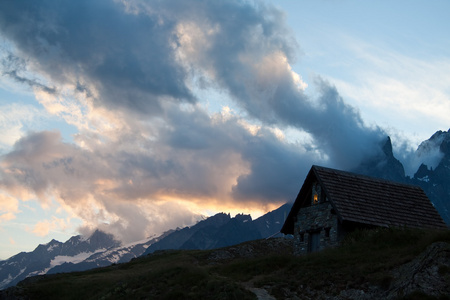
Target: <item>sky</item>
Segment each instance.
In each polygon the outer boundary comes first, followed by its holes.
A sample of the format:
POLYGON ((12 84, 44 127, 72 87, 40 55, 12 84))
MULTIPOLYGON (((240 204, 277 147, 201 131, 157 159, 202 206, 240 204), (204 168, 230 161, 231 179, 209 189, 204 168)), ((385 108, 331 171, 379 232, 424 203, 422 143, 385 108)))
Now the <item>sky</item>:
POLYGON ((255 218, 295 198, 311 165, 315 164, 347 170, 357 167, 361 160, 377 153, 381 142, 391 136, 395 154, 405 165, 407 173, 412 174, 417 167, 411 158, 419 144, 438 130, 448 130, 450 126, 450 22, 447 15, 450 5, 449 1, 286 1, 125 0, 73 1, 69 0, 15 1, 0 1, 0 259, 5 259, 21 251, 28 251, 53 239, 64 241, 75 234, 88 234, 96 228, 112 233, 124 242, 141 240, 169 229, 193 224, 202 218, 219 212, 250 213, 255 218))

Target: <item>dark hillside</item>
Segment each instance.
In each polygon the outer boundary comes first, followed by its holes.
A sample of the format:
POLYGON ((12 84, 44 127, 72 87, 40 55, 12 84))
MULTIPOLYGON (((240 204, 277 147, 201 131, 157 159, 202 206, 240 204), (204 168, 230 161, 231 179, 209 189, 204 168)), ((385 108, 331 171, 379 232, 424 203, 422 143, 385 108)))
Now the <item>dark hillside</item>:
POLYGON ((0 292, 0 299, 257 299, 256 295, 285 299, 449 299, 450 291, 450 231, 432 231, 389 229, 379 229, 371 231, 359 231, 349 235, 340 247, 309 255, 298 257, 291 255, 291 240, 282 238, 252 241, 237 245, 213 250, 182 250, 160 251, 125 263, 83 272, 38 276, 27 279, 16 286, 0 292))

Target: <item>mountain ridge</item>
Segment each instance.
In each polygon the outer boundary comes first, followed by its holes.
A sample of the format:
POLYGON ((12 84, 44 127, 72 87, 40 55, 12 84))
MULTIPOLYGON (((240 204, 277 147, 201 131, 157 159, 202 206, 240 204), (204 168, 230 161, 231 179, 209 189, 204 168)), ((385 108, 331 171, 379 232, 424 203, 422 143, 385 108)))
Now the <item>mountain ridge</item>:
POLYGON ((88 257, 102 249, 110 249, 120 246, 120 242, 114 239, 112 235, 96 230, 86 239, 78 235, 72 237, 63 243, 53 239, 48 243, 38 245, 32 252, 21 252, 13 256, 6 260, 0 261, 0 289, 13 285, 29 276, 45 274, 53 268, 58 266, 62 262, 61 257, 68 257, 74 259, 80 259, 82 255, 88 257))
POLYGON ((286 203, 278 208, 252 221, 251 215, 239 214, 232 218, 229 214, 219 213, 190 227, 179 229, 173 232, 154 244, 150 245, 142 255, 144 256, 159 250, 176 249, 197 249, 204 250, 223 247, 244 242, 268 237, 279 232, 284 222, 285 216, 289 213, 292 203, 286 203), (207 226, 204 224, 215 222, 216 226, 207 226))
POLYGON ((250 215, 239 214, 232 218, 230 214, 220 213, 199 222, 192 226, 168 231, 157 237, 153 237, 140 242, 123 245, 112 236, 99 230, 94 231, 87 239, 79 235, 70 238, 63 243, 53 239, 48 243, 38 245, 32 252, 21 252, 7 259, 0 262, 0 290, 14 285, 30 276, 83 271, 95 268, 108 266, 112 264, 123 263, 140 256, 149 249, 153 251, 171 249, 211 249, 235 244, 250 240, 261 239, 268 232, 272 234, 278 232, 284 220, 282 218, 290 211, 290 204, 285 204, 279 208, 253 221, 250 215), (233 232, 240 232, 239 237, 233 232), (264 230, 262 224, 266 224, 264 230))

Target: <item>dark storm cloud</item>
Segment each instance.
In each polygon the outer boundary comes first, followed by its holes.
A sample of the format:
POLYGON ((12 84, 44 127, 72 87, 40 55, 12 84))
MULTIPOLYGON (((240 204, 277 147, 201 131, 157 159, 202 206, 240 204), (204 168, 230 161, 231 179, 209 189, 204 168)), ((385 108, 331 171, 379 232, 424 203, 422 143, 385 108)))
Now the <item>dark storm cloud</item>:
POLYGON ((28 78, 19 74, 26 69, 26 64, 24 60, 6 51, 5 56, 1 58, 0 62, 1 64, 2 75, 9 77, 17 82, 25 84, 32 88, 36 88, 45 92, 49 94, 56 94, 56 89, 45 85, 41 83, 37 80, 28 78))
MULTIPOLYGON (((320 94, 315 98, 306 95, 299 85, 289 66, 295 59, 295 50, 297 46, 289 31, 285 28, 284 15, 273 7, 262 5, 252 5, 248 2, 216 1, 196 7, 197 1, 185 1, 170 14, 178 15, 181 20, 188 20, 194 16, 199 28, 207 36, 208 46, 188 45, 195 50, 186 53, 187 60, 193 67, 211 75, 214 81, 231 94, 236 102, 252 117, 266 124, 284 127, 294 127, 307 132, 313 136, 316 145, 330 158, 331 164, 341 168, 349 169, 357 166, 363 157, 376 153, 379 142, 386 134, 378 127, 370 128, 365 125, 358 111, 353 107, 345 103, 333 86, 319 78, 314 83, 320 94), (208 34, 209 28, 218 28, 213 33, 208 34)), ((194 36, 199 33, 186 30, 185 35, 194 36)), ((180 38, 180 48, 182 52, 184 45, 181 33, 180 38)), ((177 1, 166 1, 167 6, 177 1)))
POLYGON ((6 75, 10 77, 16 81, 23 83, 33 88, 36 88, 42 90, 47 93, 50 94, 55 94, 57 89, 48 87, 34 80, 20 76, 19 76, 15 70, 7 72, 3 72, 3 75, 6 75))
POLYGON ((365 125, 358 111, 353 107, 345 103, 335 88, 322 80, 318 79, 317 85, 321 93, 318 100, 319 109, 310 109, 305 111, 310 115, 300 114, 297 124, 313 135, 317 144, 316 146, 329 156, 330 163, 340 168, 348 170, 357 167, 361 160, 369 156, 377 155, 380 151, 379 145, 381 141, 385 139, 387 134, 379 127, 370 128, 365 125), (303 122, 307 120, 310 122, 303 122))
POLYGON ((295 42, 287 32, 281 12, 269 6, 243 1, 211 1, 207 2, 195 0, 185 1, 113 1, 101 0, 93 2, 85 0, 75 1, 64 0, 58 1, 45 0, 37 1, 3 1, 0 5, 0 30, 29 60, 33 67, 56 82, 89 85, 101 93, 97 101, 104 105, 117 105, 130 108, 139 112, 160 112, 159 97, 164 96, 179 100, 196 101, 186 83, 187 71, 184 65, 212 68, 217 75, 216 80, 236 93, 243 88, 241 82, 249 74, 236 72, 242 70, 238 54, 254 52, 256 57, 275 51, 281 51, 293 60, 295 42), (206 37, 211 46, 194 45, 203 49, 202 57, 189 57, 180 63, 179 50, 183 47, 181 39, 190 35, 180 33, 177 26, 194 23, 202 30, 216 32, 206 37))
MULTIPOLYGON (((166 96, 176 99, 193 101, 194 97, 186 84, 187 67, 209 73, 207 80, 214 82, 231 93, 236 101, 253 117, 265 123, 296 127, 311 133, 320 145, 327 147, 327 151, 337 151, 336 157, 344 160, 345 152, 351 152, 348 156, 354 158, 354 153, 361 150, 357 144, 351 149, 341 146, 351 144, 358 139, 363 146, 380 133, 378 129, 374 131, 365 127, 358 112, 343 101, 334 88, 323 82, 317 84, 322 94, 318 99, 309 99, 298 86, 287 67, 295 59, 296 43, 285 25, 283 13, 266 4, 241 1, 181 1, 177 0, 161 1, 124 1, 125 5, 115 1, 33 1, 3 1, 0 5, 0 27, 3 33, 42 72, 56 82, 72 82, 78 91, 81 87, 85 91, 93 87, 100 91, 100 104, 112 103, 142 112, 160 112, 160 101, 166 96), (188 39, 192 44, 185 45, 184 38, 188 39), (180 52, 185 56, 180 59, 180 52)), ((18 74, 10 70, 11 75, 18 74)))
POLYGON ((27 57, 31 60, 33 67, 55 82, 62 83, 80 82, 94 85, 102 95, 96 100, 105 105, 113 104, 150 113, 158 112, 160 108, 157 97, 166 96, 182 100, 193 101, 193 97, 184 83, 185 71, 175 62, 174 51, 172 45, 174 23, 167 19, 161 24, 156 16, 126 13, 123 5, 118 2, 101 0, 97 1, 72 1, 68 0, 56 1, 45 0, 37 1, 1 1, 0 6, 0 28, 3 34, 27 57))
POLYGON ((300 185, 312 163, 317 162, 318 159, 313 152, 299 151, 300 145, 291 144, 279 141, 271 131, 262 130, 258 135, 249 137, 249 143, 245 145, 241 151, 244 159, 250 162, 251 168, 251 172, 245 175, 241 175, 237 180, 237 184, 232 189, 234 197, 242 201, 259 199, 269 203, 277 199, 279 202, 293 201, 298 191, 300 185))

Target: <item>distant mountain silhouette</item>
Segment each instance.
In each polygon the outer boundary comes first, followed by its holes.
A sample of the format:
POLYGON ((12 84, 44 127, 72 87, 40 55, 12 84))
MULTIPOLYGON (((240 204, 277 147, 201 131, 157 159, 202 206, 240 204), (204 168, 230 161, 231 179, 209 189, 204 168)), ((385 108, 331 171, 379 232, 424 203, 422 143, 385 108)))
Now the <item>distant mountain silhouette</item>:
POLYGON ((228 214, 220 213, 199 222, 193 226, 175 230, 159 241, 149 246, 143 255, 149 254, 159 250, 176 249, 213 249, 232 245, 247 241, 269 237, 279 232, 290 209, 293 204, 285 204, 277 209, 266 214, 255 220, 249 215, 238 214, 233 218, 228 214))

